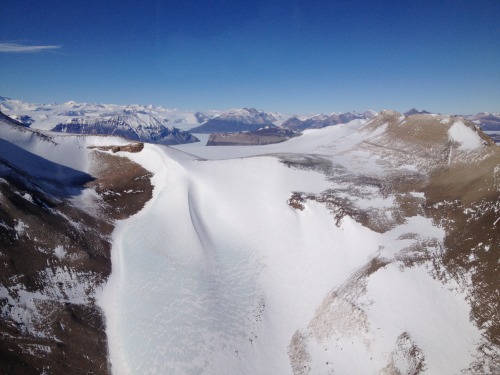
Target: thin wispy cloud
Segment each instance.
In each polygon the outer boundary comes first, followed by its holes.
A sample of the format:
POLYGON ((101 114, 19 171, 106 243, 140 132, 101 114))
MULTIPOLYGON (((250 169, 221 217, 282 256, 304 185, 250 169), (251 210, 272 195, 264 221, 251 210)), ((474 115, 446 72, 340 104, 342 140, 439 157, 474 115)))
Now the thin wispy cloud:
POLYGON ((0 53, 36 53, 45 51, 56 50, 60 49, 63 46, 57 45, 26 45, 15 43, 0 43, 0 53))

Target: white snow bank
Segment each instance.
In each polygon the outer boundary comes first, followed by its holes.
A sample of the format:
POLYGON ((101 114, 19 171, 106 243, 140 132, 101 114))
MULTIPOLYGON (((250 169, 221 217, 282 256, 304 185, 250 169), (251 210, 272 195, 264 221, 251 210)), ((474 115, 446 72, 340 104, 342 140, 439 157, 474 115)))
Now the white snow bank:
POLYGON ((483 141, 477 132, 476 132, 467 126, 461 121, 457 121, 449 128, 448 133, 450 140, 451 140, 460 144, 459 149, 461 150, 468 151, 476 149, 480 147, 483 143, 483 141))
MULTIPOLYGON (((389 265, 384 271, 373 274, 368 280, 367 295, 375 302, 368 311, 369 320, 384 334, 376 339, 375 346, 385 347, 389 351, 394 345, 398 336, 405 332, 409 333, 415 343, 423 352, 427 369, 426 373, 432 374, 459 373, 473 361, 473 354, 470 350, 481 341, 481 334, 470 320, 470 307, 466 301, 466 296, 460 293, 449 291, 457 285, 443 285, 441 281, 432 278, 424 267, 417 267, 406 269, 402 272, 396 265, 389 265)), ((382 349, 377 351, 378 355, 383 353, 382 349)))

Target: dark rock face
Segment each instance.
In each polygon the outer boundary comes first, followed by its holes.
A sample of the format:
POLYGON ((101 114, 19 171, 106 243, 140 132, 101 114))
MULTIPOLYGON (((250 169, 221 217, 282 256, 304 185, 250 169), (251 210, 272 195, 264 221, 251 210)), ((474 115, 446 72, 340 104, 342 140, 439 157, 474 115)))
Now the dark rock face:
POLYGON ((263 145, 283 142, 293 137, 300 135, 301 134, 291 130, 272 127, 267 127, 255 131, 234 133, 215 133, 211 134, 206 146, 254 145, 263 145))
MULTIPOLYGON (((466 292, 470 309, 470 319, 482 332, 482 340, 477 345, 477 353, 469 368, 463 370, 464 374, 491 374, 500 372, 500 313, 498 265, 500 240, 500 169, 500 150, 479 129, 476 134, 485 141, 476 149, 461 153, 451 154, 454 145, 449 141, 448 128, 457 118, 450 118, 448 126, 443 125, 442 118, 426 115, 415 115, 401 118, 401 113, 385 112, 366 125, 364 130, 387 126, 386 130, 370 142, 362 142, 356 149, 366 150, 386 161, 391 169, 398 161, 405 163, 409 160, 421 159, 424 164, 417 172, 402 173, 396 170, 382 177, 373 175, 353 174, 347 169, 339 165, 334 165, 331 159, 308 155, 281 156, 283 163, 292 168, 301 168, 324 173, 339 186, 317 194, 302 192, 293 192, 287 202, 291 208, 302 211, 308 201, 323 203, 328 207, 337 222, 347 215, 376 232, 383 233, 417 215, 433 219, 445 232, 444 242, 436 247, 439 251, 430 250, 435 244, 425 238, 398 253, 392 261, 400 264, 401 269, 425 264, 428 268, 430 277, 440 280, 445 284, 450 280, 456 280, 459 289, 466 292), (367 197, 363 186, 370 186, 378 191, 377 196, 393 196, 396 203, 390 221, 385 214, 385 209, 366 209, 357 207, 352 197, 367 197), (421 197, 413 196, 410 192, 425 192, 421 197)), ((401 357, 401 348, 407 347, 412 355, 407 362, 413 365, 415 375, 424 368, 425 362, 421 349, 417 347, 408 333, 404 332, 397 339, 395 351, 391 353, 388 365, 381 373, 395 373, 392 358, 401 357)), ((292 340, 291 358, 303 347, 292 340)), ((474 123, 464 122, 469 129, 475 129, 474 123)), ((355 292, 343 293, 347 298, 355 292)), ((335 290, 336 297, 342 291, 335 290)))
POLYGON ((406 116, 408 116, 416 114, 430 114, 432 113, 425 110, 420 111, 415 108, 413 108, 403 114, 406 116))
MULTIPOLYGON (((0 148, 0 258, 2 265, 0 269, 0 335, 0 366, 2 373, 17 374, 49 373, 54 374, 109 374, 110 368, 107 357, 107 341, 102 311, 95 305, 95 293, 103 284, 111 272, 110 249, 110 236, 116 219, 123 219, 138 211, 152 197, 151 174, 129 159, 98 151, 91 151, 91 174, 79 173, 81 178, 65 179, 62 188, 57 180, 43 181, 24 170, 22 163, 13 164, 6 152, 12 151, 12 146, 0 148), (87 190, 93 190, 92 199, 85 201, 89 206, 81 205, 81 194, 87 190)), ((53 163, 45 160, 46 165, 53 163)))
POLYGON ((69 122, 56 125, 51 131, 76 134, 89 134, 110 135, 119 136, 129 140, 169 145, 198 142, 198 139, 188 132, 182 131, 170 125, 166 125, 152 116, 147 115, 141 116, 133 113, 128 115, 106 116, 100 116, 95 118, 89 117, 82 117, 72 118, 69 122))
MULTIPOLYGON (((13 125, 15 125, 23 127, 30 127, 28 126, 32 123, 27 124, 23 122, 12 118, 6 115, 0 111, 0 120, 6 121, 13 125)), ((23 118, 25 117, 29 119, 29 116, 23 116, 23 118)))
POLYGON ((102 151, 111 151, 115 153, 122 151, 133 153, 137 153, 143 150, 144 146, 144 143, 132 143, 134 144, 130 144, 123 146, 109 146, 91 147, 88 148, 95 148, 102 151))

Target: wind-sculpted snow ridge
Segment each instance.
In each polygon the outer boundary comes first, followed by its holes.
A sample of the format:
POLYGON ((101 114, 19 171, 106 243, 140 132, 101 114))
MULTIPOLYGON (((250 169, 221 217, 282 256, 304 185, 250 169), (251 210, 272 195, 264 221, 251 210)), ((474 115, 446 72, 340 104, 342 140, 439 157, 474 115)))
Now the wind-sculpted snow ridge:
POLYGON ((203 374, 348 374, 432 374, 455 373, 478 374, 499 373, 498 259, 500 208, 497 194, 500 188, 499 149, 472 124, 460 118, 422 114, 407 116, 387 111, 368 122, 359 119, 349 124, 316 130, 305 130, 304 135, 279 144, 247 147, 184 145, 176 147, 189 153, 147 144, 142 152, 129 156, 153 174, 154 196, 139 214, 120 223, 113 236, 113 272, 99 302, 105 310, 112 368, 114 374, 170 373, 203 374))

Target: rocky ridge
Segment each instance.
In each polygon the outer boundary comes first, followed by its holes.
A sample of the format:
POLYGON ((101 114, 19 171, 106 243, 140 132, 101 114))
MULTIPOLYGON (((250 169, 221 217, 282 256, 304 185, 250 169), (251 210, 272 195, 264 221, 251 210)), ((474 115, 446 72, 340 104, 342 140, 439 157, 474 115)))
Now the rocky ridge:
MULTIPOLYGON (((400 238, 416 239, 415 243, 389 258, 384 251, 352 275, 351 279, 327 295, 307 327, 298 330, 290 342, 289 355, 294 374, 302 374, 313 368, 308 347, 327 341, 342 333, 364 337, 369 341, 370 334, 362 301, 366 291, 366 282, 374 273, 381 272, 390 264, 398 264, 401 270, 424 265, 429 271, 429 276, 449 285, 450 281, 456 283, 457 292, 465 292, 471 307, 470 318, 483 333, 483 340, 477 344, 475 359, 463 373, 468 374, 497 373, 500 369, 500 316, 498 272, 499 268, 500 230, 500 149, 474 124, 459 117, 419 114, 407 116, 391 111, 385 111, 360 129, 362 142, 353 142, 360 138, 353 134, 337 144, 325 146, 325 154, 350 155, 354 169, 362 173, 351 174, 350 169, 335 163, 336 157, 316 156, 282 156, 282 162, 291 167, 317 170, 325 174, 336 186, 318 195, 305 192, 294 192, 287 203, 296 210, 304 210, 310 200, 324 204, 329 208, 338 226, 346 215, 378 233, 385 233, 418 215, 429 218, 446 231, 443 242, 428 238, 420 238, 413 233, 402 234, 400 238), (375 203, 378 197, 391 204, 387 206, 375 203), (325 337, 325 330, 332 333, 325 337), (373 204, 367 204, 372 198, 373 204)), ((409 333, 402 332, 394 351, 396 357, 381 373, 399 373, 394 361, 404 368, 413 368, 412 374, 425 373, 425 356, 409 333)))
POLYGON ((0 310, 2 317, 0 324, 0 366, 5 373, 27 374, 40 373, 107 374, 111 372, 107 356, 107 342, 103 313, 95 304, 96 294, 106 281, 111 271, 110 253, 112 232, 115 220, 125 218, 138 211, 151 196, 150 173, 125 157, 96 150, 88 151, 89 165, 88 171, 78 171, 61 165, 30 152, 19 139, 28 139, 31 144, 44 144, 56 154, 60 148, 57 139, 21 127, 13 121, 2 119, 0 123, 1 130, 0 165, 0 259, 2 263, 0 293, 0 310), (32 172, 34 166, 48 176, 44 178, 32 172), (9 142, 9 138, 18 139, 16 143, 9 142))
POLYGON ((300 133, 287 129, 275 127, 265 127, 254 131, 233 133, 211 133, 206 146, 218 146, 241 145, 262 145, 279 143, 300 135, 300 133))

